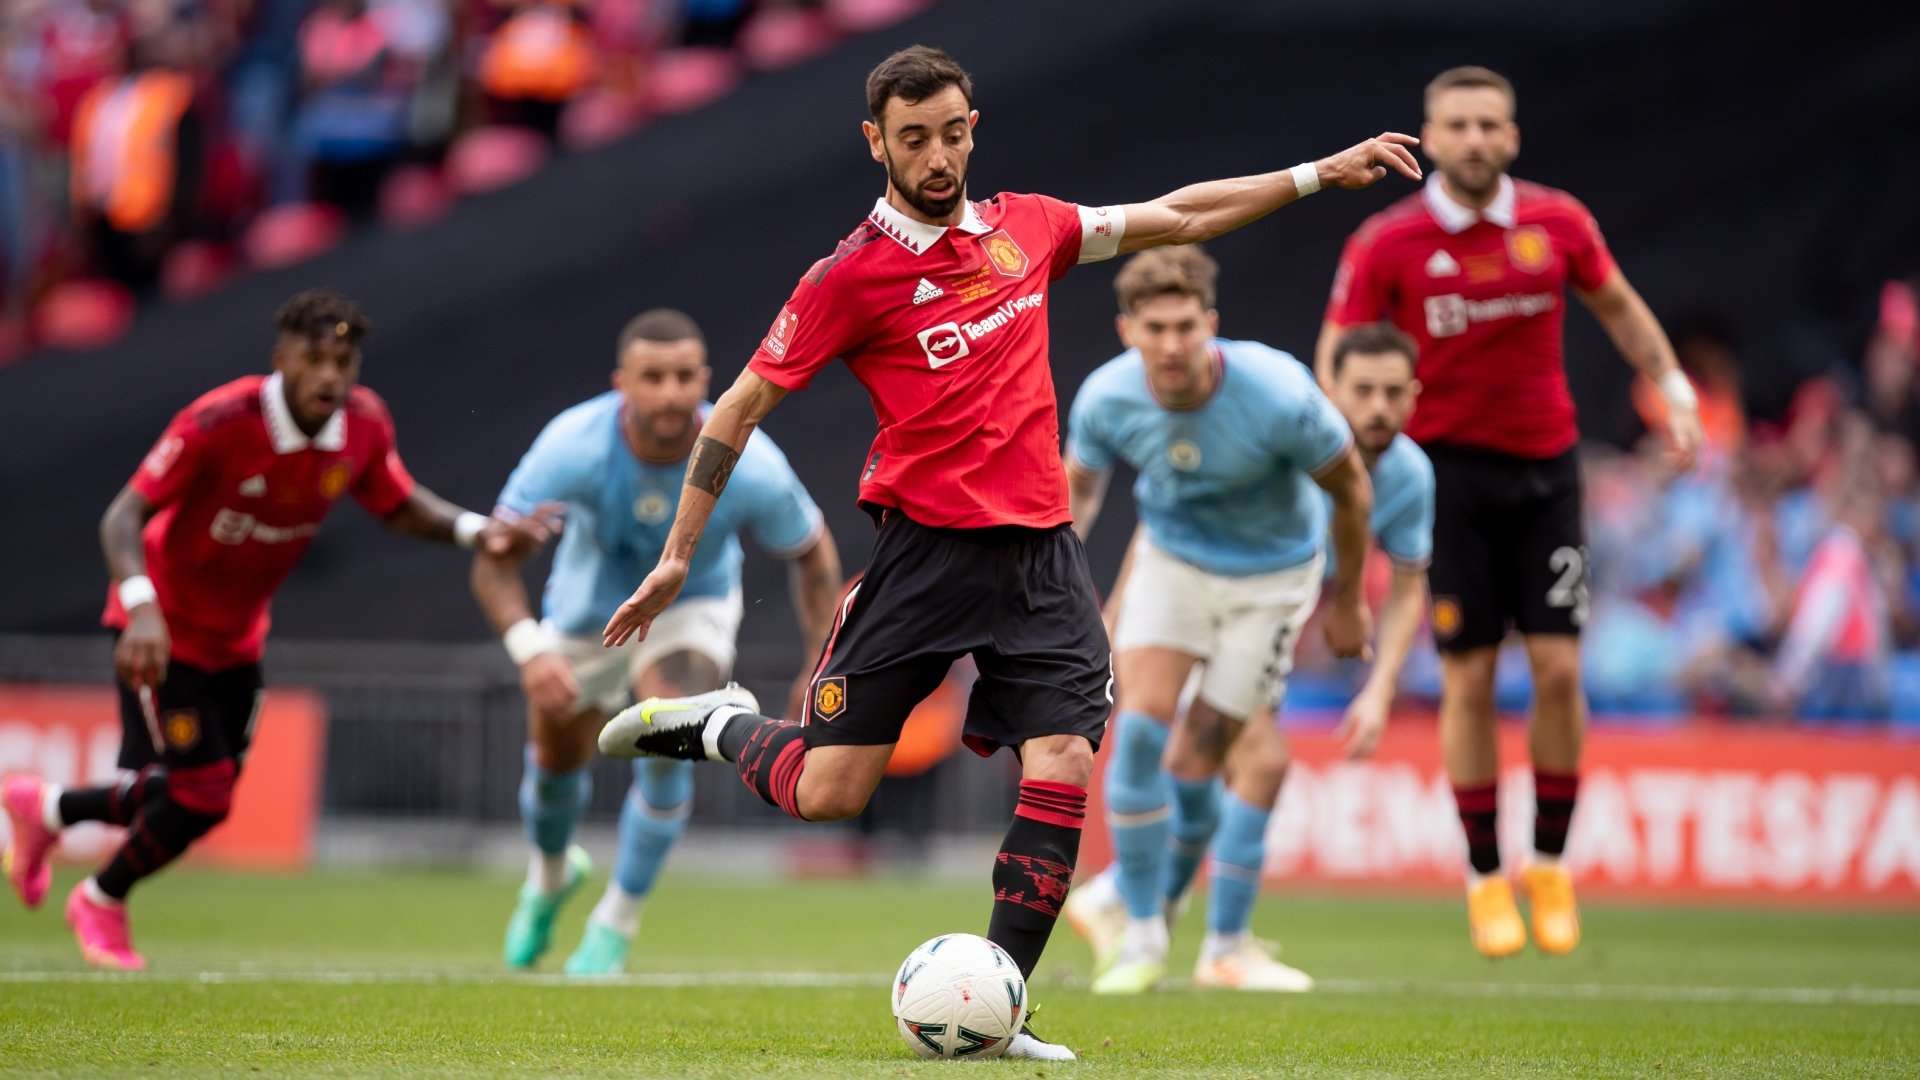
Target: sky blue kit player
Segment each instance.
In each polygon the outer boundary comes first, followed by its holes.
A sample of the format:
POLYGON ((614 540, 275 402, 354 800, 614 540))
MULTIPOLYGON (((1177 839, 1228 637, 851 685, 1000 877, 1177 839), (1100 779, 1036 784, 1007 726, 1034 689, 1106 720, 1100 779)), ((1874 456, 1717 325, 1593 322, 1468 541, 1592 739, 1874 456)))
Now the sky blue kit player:
MULTIPOLYGON (((564 505, 565 522, 535 621, 516 563, 476 559, 474 593, 520 668, 530 707, 527 759, 520 794, 523 821, 535 851, 505 941, 508 967, 530 968, 549 947, 554 916, 591 870, 584 852, 569 842, 591 796, 587 767, 599 726, 632 698, 715 690, 731 676, 742 609, 742 534, 770 555, 790 561, 796 607, 808 656, 819 648, 841 583, 838 559, 819 510, 772 439, 762 431, 749 440, 713 516, 713 539, 692 558, 687 586, 645 640, 607 650, 598 633, 638 579, 657 563, 678 507, 690 452, 707 409, 705 347, 690 318, 661 308, 637 317, 622 336, 614 389, 567 409, 547 424, 509 477, 498 500, 500 515, 525 514, 542 505, 564 505)), ((571 975, 621 972, 638 927, 639 908, 685 824, 692 793, 692 764, 685 761, 634 761, 634 780, 620 813, 619 850, 612 879, 566 969, 571 975)))

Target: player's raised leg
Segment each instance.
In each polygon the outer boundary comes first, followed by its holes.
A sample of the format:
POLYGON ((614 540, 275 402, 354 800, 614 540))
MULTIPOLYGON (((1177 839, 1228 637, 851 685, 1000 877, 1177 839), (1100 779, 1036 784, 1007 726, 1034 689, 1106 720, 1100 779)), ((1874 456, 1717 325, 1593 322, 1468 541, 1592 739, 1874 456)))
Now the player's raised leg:
POLYGON ((1581 682, 1579 643, 1577 636, 1540 634, 1525 637, 1533 672, 1534 706, 1530 735, 1536 804, 1533 860, 1521 873, 1522 889, 1527 895, 1534 941, 1544 953, 1562 955, 1578 946, 1580 929, 1571 876, 1561 862, 1578 791, 1580 756, 1587 714, 1581 682))

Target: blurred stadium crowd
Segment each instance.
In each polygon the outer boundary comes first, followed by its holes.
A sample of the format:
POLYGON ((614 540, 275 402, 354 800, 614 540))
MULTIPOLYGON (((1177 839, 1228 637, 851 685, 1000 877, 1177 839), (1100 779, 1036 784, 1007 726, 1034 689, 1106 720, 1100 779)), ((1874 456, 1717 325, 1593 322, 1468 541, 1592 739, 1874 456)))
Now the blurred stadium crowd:
POLYGON ((653 116, 686 111, 726 93, 746 71, 776 69, 816 55, 841 36, 887 25, 926 6, 924 0, 7 0, 0 8, 0 362, 34 344, 88 346, 112 339, 124 326, 136 297, 155 289, 176 297, 206 292, 246 265, 283 266, 324 250, 357 217, 403 228, 437 219, 457 196, 505 187, 536 171, 552 150, 596 145, 631 131, 653 116))
MULTIPOLYGON (((817 55, 840 37, 889 24, 928 6, 929 0, 7 0, 0 8, 0 364, 36 345, 94 346, 119 335, 142 295, 196 296, 250 266, 288 266, 332 245, 357 220, 402 230, 439 219, 459 196, 499 189, 532 174, 554 152, 603 144, 659 116, 687 111, 726 93, 747 71, 776 69, 817 55)), ((1920 722, 1920 306, 1913 283, 1886 284, 1877 325, 1858 364, 1803 383, 1782 418, 1751 418, 1744 406, 1740 328, 1702 319, 1669 325, 1684 366, 1700 391, 1711 447, 1698 471, 1674 476, 1651 437, 1635 448, 1589 447, 1585 457, 1595 589, 1585 662, 1595 710, 1650 718, 1711 714, 1834 722, 1920 722)), ((1294 700, 1344 701, 1354 673, 1311 651, 1302 655, 1294 700)), ((1428 647, 1409 665, 1409 692, 1437 698, 1437 663, 1428 647)), ((1504 704, 1525 703, 1525 664, 1502 664, 1504 704)), ((1659 396, 1645 387, 1635 396, 1651 431, 1659 396)))

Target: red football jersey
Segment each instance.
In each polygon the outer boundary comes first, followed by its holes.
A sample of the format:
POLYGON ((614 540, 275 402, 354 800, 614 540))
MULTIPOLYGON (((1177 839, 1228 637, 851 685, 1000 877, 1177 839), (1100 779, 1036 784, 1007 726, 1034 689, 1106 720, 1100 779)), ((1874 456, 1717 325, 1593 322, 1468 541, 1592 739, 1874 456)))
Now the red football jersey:
MULTIPOLYGON (((270 598, 304 552, 334 502, 348 491, 375 516, 386 517, 405 503, 415 485, 396 451, 393 425, 386 406, 374 392, 361 386, 311 440, 294 423, 277 375, 241 377, 206 394, 178 413, 134 475, 131 486, 158 509, 143 531, 147 568, 171 637, 173 656, 186 663, 214 670, 260 660, 268 627, 270 598)), ((127 624, 116 591, 110 588, 103 623, 118 630, 127 624)))
POLYGON ((1577 443, 1578 431, 1564 366, 1565 285, 1592 291, 1604 282, 1615 266, 1595 221, 1580 201, 1559 190, 1503 178, 1500 192, 1483 213, 1464 208, 1443 194, 1437 173, 1422 190, 1368 219, 1348 241, 1336 275, 1327 319, 1343 326, 1388 319, 1418 341, 1421 394, 1406 431, 1417 442, 1485 448, 1535 460, 1559 455, 1577 443))
POLYGON ((787 390, 801 389, 828 361, 841 356, 870 393, 879 428, 862 473, 858 497, 865 503, 895 508, 921 524, 937 527, 1052 526, 1070 521, 1065 475, 1060 460, 1056 397, 1049 364, 1047 301, 1049 285, 1077 263, 1110 258, 1125 228, 1120 207, 1081 207, 1040 195, 1004 194, 968 205, 958 226, 947 228, 917 222, 880 199, 866 221, 802 278, 748 365, 752 371, 787 390))

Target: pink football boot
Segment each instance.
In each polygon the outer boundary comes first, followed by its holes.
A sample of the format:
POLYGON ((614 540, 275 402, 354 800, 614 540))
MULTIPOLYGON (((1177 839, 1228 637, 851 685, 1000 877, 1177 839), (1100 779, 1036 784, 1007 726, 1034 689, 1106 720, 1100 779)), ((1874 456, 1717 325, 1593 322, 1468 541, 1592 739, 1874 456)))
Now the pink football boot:
POLYGON ((66 918, 74 932, 84 958, 90 964, 97 967, 127 971, 137 971, 145 968, 146 961, 132 946, 125 904, 100 904, 89 898, 86 891, 88 882, 83 880, 70 892, 66 907, 66 918))
POLYGON ((46 827, 43 814, 44 782, 34 775, 15 775, 7 778, 0 790, 0 799, 9 820, 10 840, 2 858, 7 878, 28 908, 38 908, 49 889, 51 874, 48 856, 58 837, 57 833, 46 827))

